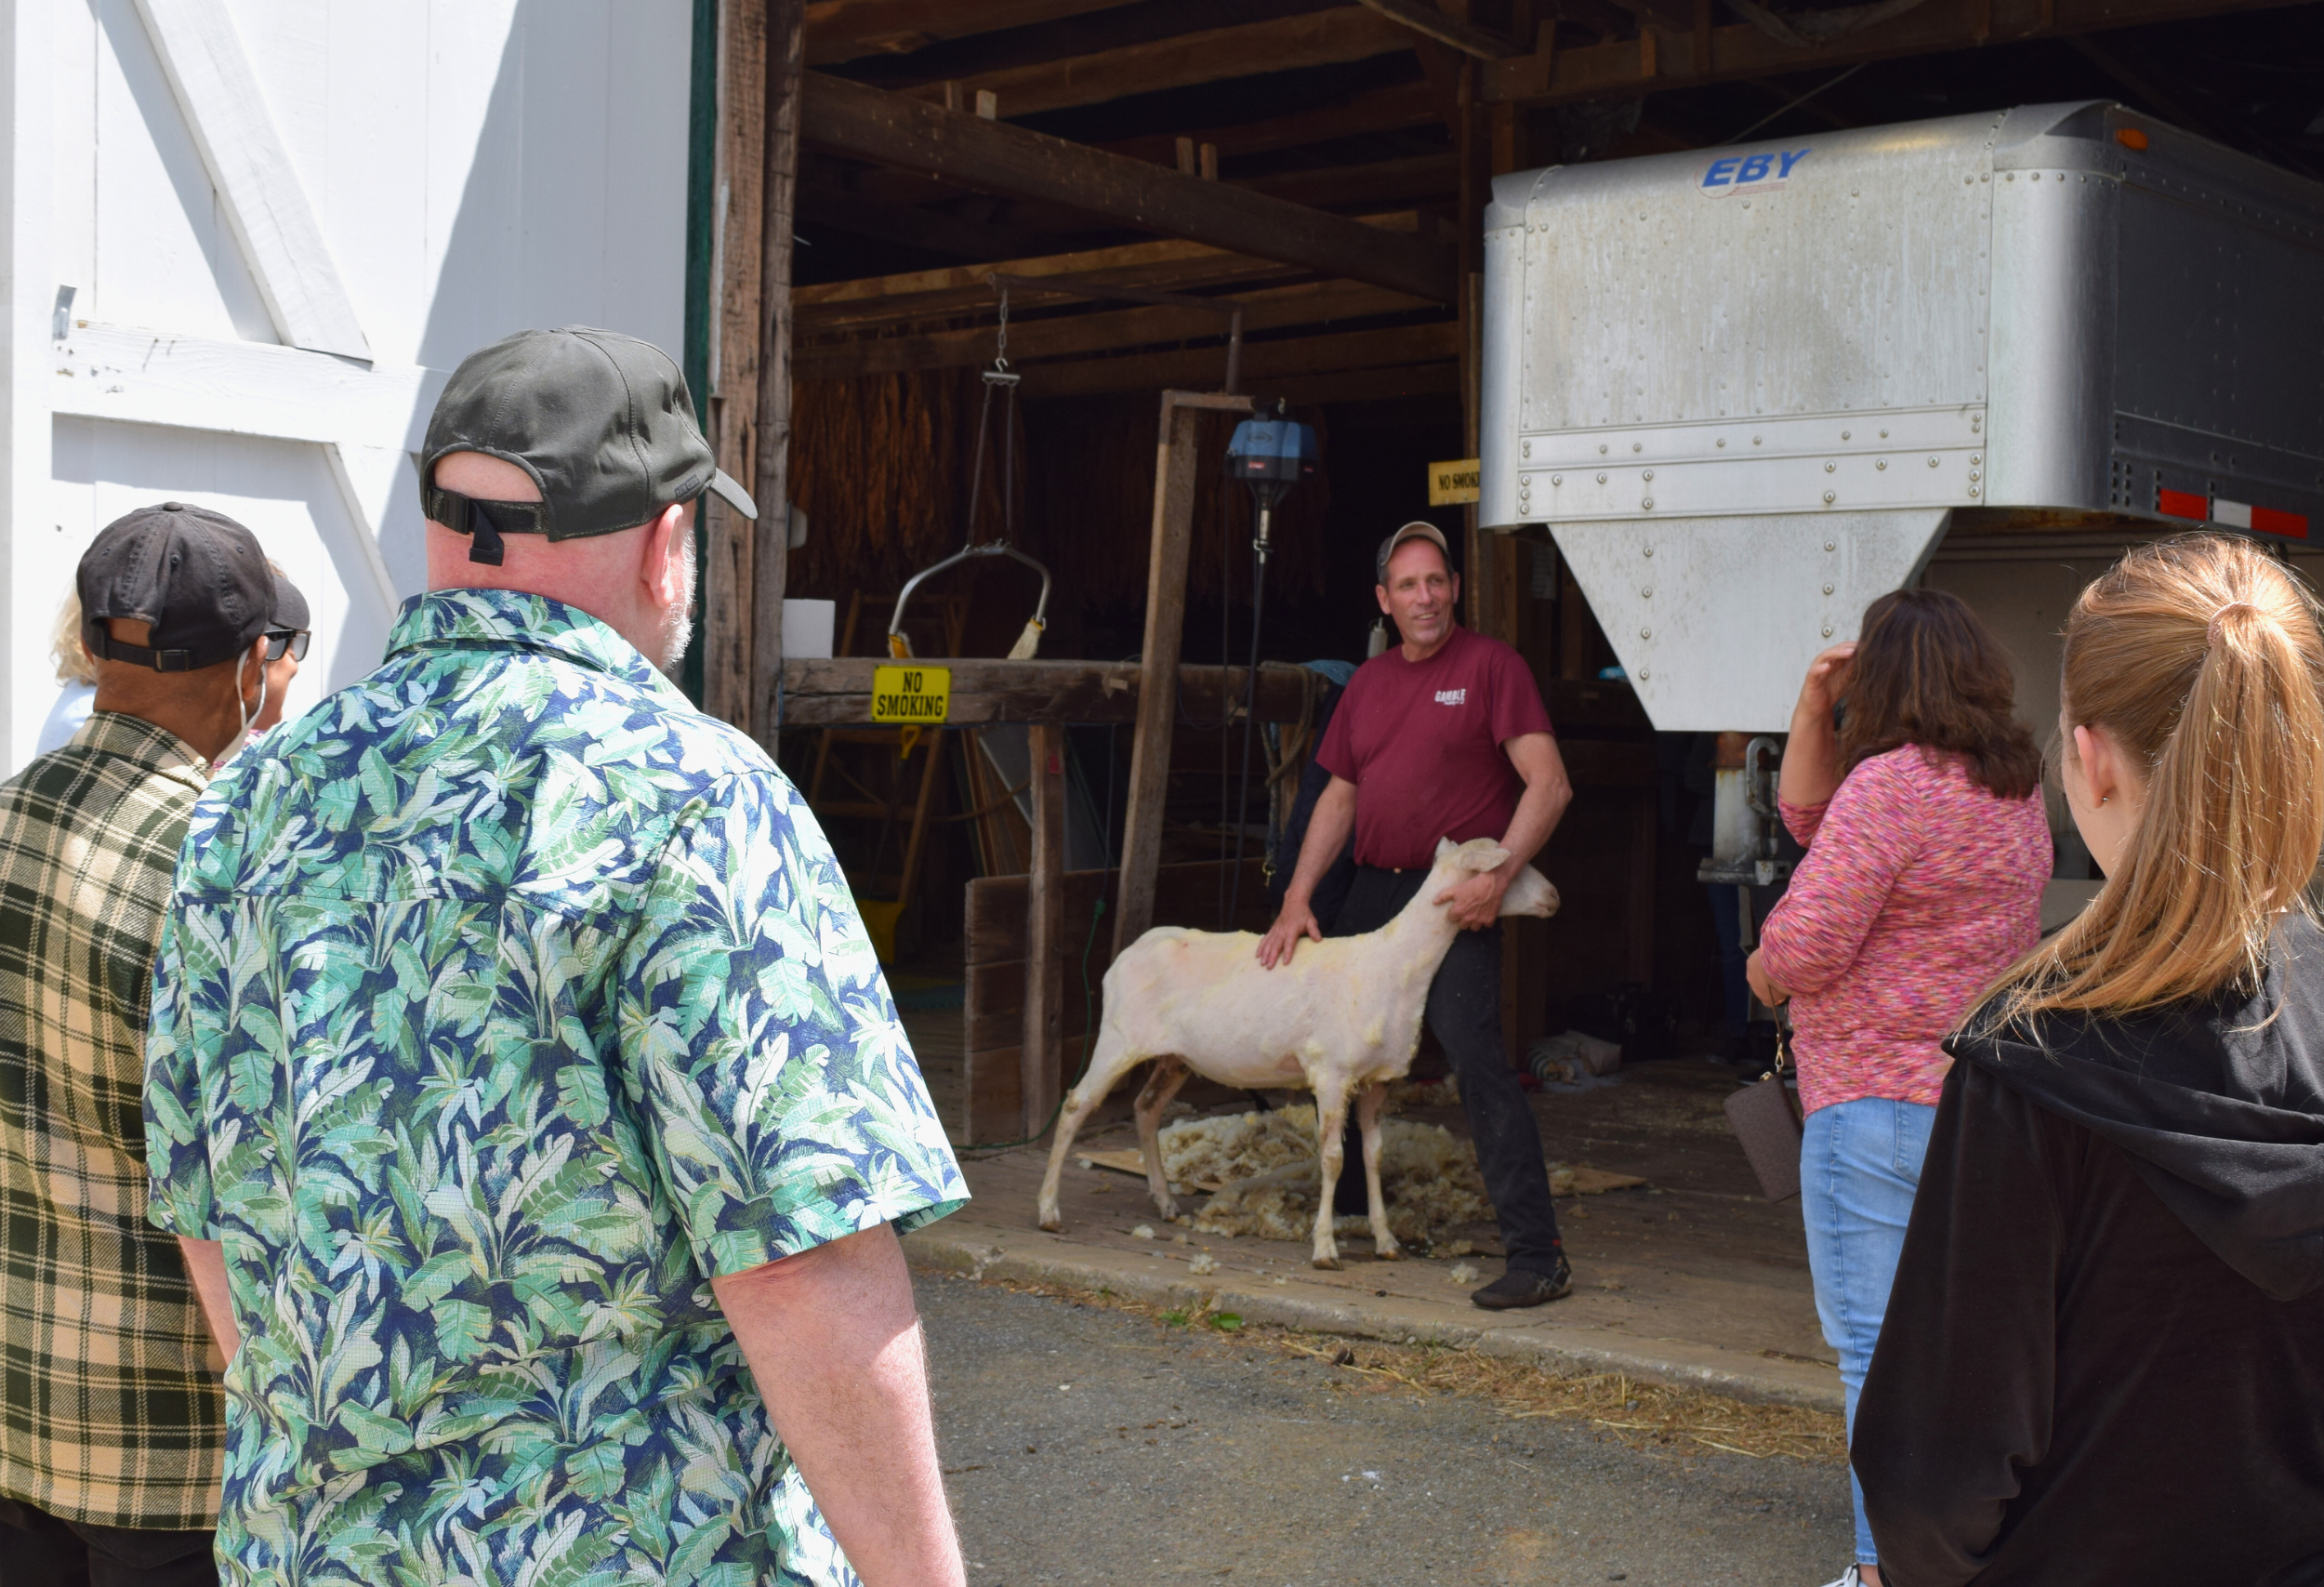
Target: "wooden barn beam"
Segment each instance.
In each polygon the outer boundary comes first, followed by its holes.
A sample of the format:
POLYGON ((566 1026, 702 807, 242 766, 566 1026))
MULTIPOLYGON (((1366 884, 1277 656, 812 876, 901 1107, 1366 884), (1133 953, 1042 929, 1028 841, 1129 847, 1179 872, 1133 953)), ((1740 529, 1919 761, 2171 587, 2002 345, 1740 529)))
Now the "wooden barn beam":
POLYGON ((772 756, 776 753, 782 657, 783 610, 787 580, 789 476, 788 464, 793 394, 791 278, 795 233, 806 0, 764 0, 766 23, 760 263, 758 435, 752 494, 759 509, 752 586, 750 732, 772 756))
MULTIPOLYGON (((1458 356, 1459 336, 1454 322, 1245 344, 1242 355, 1241 384, 1264 395, 1274 396, 1278 379, 1418 364, 1440 363, 1458 356)), ((1211 349, 1192 350, 1037 366, 1024 370, 1020 393, 1028 399, 1153 390, 1216 381, 1221 367, 1221 354, 1211 349)))
POLYGON ((1327 166, 1236 181, 1233 184, 1248 191, 1315 208, 1367 206, 1422 198, 1451 197, 1459 186, 1458 154, 1449 152, 1359 165, 1327 166))
MULTIPOLYGON (((914 664, 950 669, 948 726, 1008 722, 1123 723, 1138 720, 1142 676, 1138 663, 929 657, 914 664)), ((785 663, 785 727, 838 726, 869 722, 876 668, 892 664, 880 657, 839 657, 825 659, 792 658, 785 663)), ((1181 669, 1178 698, 1197 720, 1214 720, 1241 704, 1246 668, 1192 666, 1181 669)), ((1261 721, 1298 721, 1302 710, 1302 682, 1296 668, 1262 665, 1258 681, 1255 713, 1261 721)))
POLYGON ((1342 64, 1413 48, 1415 35, 1360 6, 1349 6, 1259 22, 1200 30, 1120 48, 982 73, 951 83, 927 84, 907 92, 940 102, 957 92, 962 104, 972 104, 976 92, 990 91, 997 96, 998 114, 1010 119, 1162 91, 1301 68, 1342 64))
MULTIPOLYGON (((1195 339, 1223 349, 1226 321, 1221 314, 1183 307, 1155 307, 1094 312, 1032 320, 1011 319, 1008 350, 1012 364, 1195 339)), ((920 369, 970 367, 990 362, 996 343, 993 327, 981 325, 913 336, 870 337, 802 347, 795 371, 799 379, 833 379, 920 369)), ((1329 281, 1269 288, 1218 299, 1243 303, 1245 333, 1364 318, 1431 307, 1423 299, 1354 283, 1329 281)))
POLYGON ((799 218, 843 232, 940 253, 997 261, 1023 255, 1040 246, 1032 234, 1007 227, 965 219, 931 207, 887 204, 840 187, 802 182, 799 190, 799 218))
POLYGON ((1132 0, 812 0, 807 10, 807 60, 810 65, 828 65, 869 56, 905 54, 945 40, 1067 19, 1128 4, 1132 0))
POLYGON ((1818 70, 1862 61, 1924 55, 2048 36, 2062 36, 2282 6, 2287 0, 1929 0, 1907 13, 1806 49, 1788 45, 1750 24, 1738 23, 1680 33, 1646 27, 1637 38, 1549 51, 1486 64, 1485 94, 1487 100, 1543 105, 1639 93, 1696 83, 1818 70))
POLYGON ((1301 147, 1371 133, 1401 130, 1433 123, 1440 118, 1433 92, 1427 82, 1417 81, 1363 92, 1342 103, 1251 122, 1202 128, 1178 135, 1165 134, 1127 139, 1103 145, 1110 152, 1163 165, 1173 164, 1177 137, 1214 145, 1225 155, 1246 156, 1301 147))
MULTIPOLYGON (((717 323, 706 397, 710 434, 721 469, 737 481, 755 480, 760 354, 765 134, 766 0, 729 0, 720 11, 720 120, 716 155, 718 190, 724 197, 714 278, 717 323)), ((749 732, 757 535, 755 526, 713 494, 704 498, 706 562, 702 573, 704 613, 704 708, 710 714, 749 732)))
POLYGON ((1278 397, 1294 405, 1358 403, 1419 396, 1456 396, 1460 389, 1460 364, 1449 361, 1431 364, 1406 364, 1375 369, 1340 371, 1270 379, 1265 391, 1269 397, 1278 397))
POLYGON ((1506 59, 1525 54, 1525 50, 1502 34, 1437 9, 1429 0, 1359 0, 1360 4, 1404 27, 1482 60, 1506 59))
POLYGON ((1386 233, 1360 223, 1000 123, 820 74, 810 74, 804 98, 803 138, 820 148, 923 173, 995 194, 1057 202, 1138 230, 1175 236, 1448 303, 1457 296, 1453 251, 1421 237, 1386 233))

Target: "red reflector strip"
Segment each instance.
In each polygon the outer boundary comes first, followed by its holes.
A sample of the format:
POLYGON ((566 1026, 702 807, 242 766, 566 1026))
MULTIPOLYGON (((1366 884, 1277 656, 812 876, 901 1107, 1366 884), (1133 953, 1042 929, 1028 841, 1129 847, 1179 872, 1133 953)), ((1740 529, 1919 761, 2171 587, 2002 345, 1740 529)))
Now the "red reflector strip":
POLYGON ((2289 537, 2304 538, 2308 537, 2308 519, 2303 515, 2260 506, 2251 508, 2251 525, 2252 529, 2289 537))
POLYGON ((2210 504, 2205 496, 2184 492, 2164 489, 2158 492, 2157 509, 2165 515, 2202 522, 2210 518, 2210 504))

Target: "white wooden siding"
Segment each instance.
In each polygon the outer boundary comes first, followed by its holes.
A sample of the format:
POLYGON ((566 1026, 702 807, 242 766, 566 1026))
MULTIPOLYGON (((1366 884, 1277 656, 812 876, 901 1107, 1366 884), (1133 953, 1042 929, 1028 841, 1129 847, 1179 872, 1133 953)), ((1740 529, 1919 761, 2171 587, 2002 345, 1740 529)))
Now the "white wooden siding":
POLYGON ((395 602, 423 583, 414 449, 444 375, 467 351, 522 326, 588 322, 640 335, 677 352, 682 332, 690 0, 0 0, 0 197, 8 219, 5 385, 0 387, 0 533, 8 586, 0 607, 0 773, 21 766, 56 691, 45 655, 49 627, 83 547, 110 519, 140 503, 177 496, 218 507, 246 522, 309 596, 319 631, 292 704, 301 708, 376 666, 395 602), (60 284, 75 288, 67 337, 51 340, 49 314, 60 284))

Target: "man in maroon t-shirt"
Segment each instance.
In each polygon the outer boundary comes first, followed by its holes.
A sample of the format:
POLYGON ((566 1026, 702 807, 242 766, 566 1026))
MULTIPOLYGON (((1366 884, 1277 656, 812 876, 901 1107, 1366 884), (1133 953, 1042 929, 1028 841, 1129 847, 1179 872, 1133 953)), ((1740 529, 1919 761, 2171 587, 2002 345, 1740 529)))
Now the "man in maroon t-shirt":
MULTIPOLYGON (((1426 880, 1439 839, 1493 838, 1510 853, 1504 865, 1450 887, 1438 896, 1462 931, 1440 965, 1429 993, 1425 1017, 1451 1060, 1507 1254, 1507 1272, 1471 1297, 1487 1310, 1536 1305, 1570 1293, 1573 1279, 1562 1248, 1536 1124, 1506 1057, 1500 1025, 1500 902, 1512 879, 1548 840, 1572 794, 1538 690, 1525 663, 1509 646, 1457 626, 1459 584, 1440 531, 1416 521, 1384 541, 1376 560, 1380 608, 1395 621, 1403 643, 1363 665, 1340 700, 1316 757, 1332 780, 1316 802, 1279 916, 1258 950, 1268 968, 1289 961, 1301 938, 1325 935, 1310 906, 1314 889, 1353 831, 1357 874, 1330 932, 1340 936, 1375 930, 1395 916, 1426 880)), ((1360 1177, 1361 1150, 1351 1148, 1346 1160, 1360 1177)))

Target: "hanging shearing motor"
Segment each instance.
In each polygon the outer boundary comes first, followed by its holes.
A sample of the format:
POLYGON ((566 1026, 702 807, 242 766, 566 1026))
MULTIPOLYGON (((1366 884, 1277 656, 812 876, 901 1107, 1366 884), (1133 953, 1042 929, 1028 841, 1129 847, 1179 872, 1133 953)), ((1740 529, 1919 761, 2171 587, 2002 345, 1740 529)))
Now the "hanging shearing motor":
POLYGON ((1013 469, 1017 414, 1016 394, 1022 377, 1009 369, 1006 354, 1009 301, 1006 285, 998 286, 998 323, 995 365, 983 374, 984 389, 968 512, 968 528, 963 550, 913 575, 901 590, 887 635, 891 655, 901 660, 912 656, 911 645, 902 628, 906 607, 916 589, 927 579, 971 559, 998 556, 1018 562, 1041 575, 1041 588, 1036 610, 1008 655, 1008 660, 1034 659, 1045 627, 1051 580, 1047 566, 1014 547, 1015 502, 1013 469), (996 392, 1002 394, 1003 424, 999 445, 1002 524, 997 539, 980 544, 975 537, 976 510, 981 497, 996 392))
POLYGON ((1231 929, 1237 906, 1245 835, 1242 816, 1249 784, 1265 572, 1271 547, 1272 511, 1298 483, 1316 473, 1318 451, 1314 429, 1289 419, 1284 399, 1258 401, 1251 417, 1239 423, 1230 439, 1226 456, 1227 478, 1243 483, 1251 492, 1257 520, 1253 544, 1256 559, 1252 596, 1251 649, 1242 708, 1245 731, 1235 819, 1235 856, 1225 929, 1231 929))
POLYGON ((1254 417, 1238 424, 1230 440, 1227 452, 1228 476, 1248 485, 1258 511, 1254 547, 1262 571, 1269 553, 1272 511, 1297 483, 1315 473, 1317 457, 1315 435, 1313 428, 1288 419, 1285 401, 1276 399, 1255 405, 1254 417))

